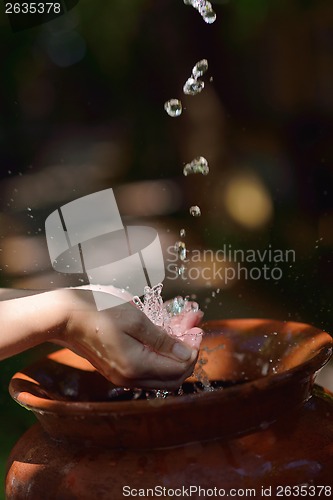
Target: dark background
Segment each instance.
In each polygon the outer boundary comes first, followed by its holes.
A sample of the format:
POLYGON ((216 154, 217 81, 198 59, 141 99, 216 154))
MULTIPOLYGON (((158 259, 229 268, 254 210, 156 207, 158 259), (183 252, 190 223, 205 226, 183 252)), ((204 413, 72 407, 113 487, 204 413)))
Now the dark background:
MULTIPOLYGON (((179 238, 179 228, 186 228, 188 249, 220 249, 225 244, 237 249, 294 249, 296 262, 283 264, 282 280, 236 280, 228 286, 217 281, 165 281, 165 297, 181 293, 195 293, 208 318, 260 316, 307 322, 332 333, 333 170, 332 164, 333 100, 333 6, 332 0, 250 0, 216 1, 217 22, 207 26, 196 11, 179 0, 82 0, 70 13, 42 26, 14 33, 5 14, 1 13, 0 36, 0 159, 1 179, 0 252, 1 286, 7 288, 49 288, 66 284, 64 278, 54 273, 50 267, 45 245, 44 222, 49 213, 63 203, 107 187, 114 188, 121 213, 131 221, 135 219, 158 228, 165 248, 179 238), (209 65, 204 92, 196 97, 183 96, 182 87, 196 61, 207 57, 209 65), (198 155, 206 156, 211 170, 207 177, 183 178, 182 165, 198 155), (180 97, 185 108, 181 117, 173 119, 167 116, 163 108, 164 102, 171 97, 180 97), (195 203, 202 208, 202 216, 197 219, 189 217, 188 208, 195 203)), ((39 348, 1 363, 1 469, 14 442, 30 423, 29 414, 12 402, 6 393, 11 374, 46 351, 39 348)))

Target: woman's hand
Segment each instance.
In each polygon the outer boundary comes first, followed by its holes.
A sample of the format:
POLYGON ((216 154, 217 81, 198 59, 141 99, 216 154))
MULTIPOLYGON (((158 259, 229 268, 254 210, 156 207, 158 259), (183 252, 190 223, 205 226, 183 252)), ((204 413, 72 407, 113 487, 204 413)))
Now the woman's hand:
MULTIPOLYGON (((91 362, 97 370, 116 385, 130 387, 176 389, 193 372, 201 339, 201 330, 195 327, 200 321, 202 313, 185 313, 172 319, 177 332, 184 340, 171 336, 155 325, 133 304, 125 301, 122 305, 102 311, 97 310, 90 287, 73 289, 61 289, 0 302, 0 359, 6 358, 47 341, 67 347, 91 362)), ((119 295, 119 290, 109 287, 98 287, 93 293, 111 293, 119 295)), ((132 300, 128 295, 125 300, 132 300)))
MULTIPOLYGON (((192 374, 197 358, 202 332, 199 328, 195 328, 202 318, 201 311, 184 313, 172 319, 173 327, 177 326, 177 333, 184 341, 171 336, 155 325, 136 307, 132 303, 126 302, 122 305, 102 311, 97 312, 90 290, 72 289, 65 292, 71 295, 69 307, 70 313, 65 329, 54 341, 71 349, 91 362, 97 370, 116 385, 130 387, 175 389, 179 387, 187 377, 192 374)), ((99 293, 111 293, 108 288, 99 293)))

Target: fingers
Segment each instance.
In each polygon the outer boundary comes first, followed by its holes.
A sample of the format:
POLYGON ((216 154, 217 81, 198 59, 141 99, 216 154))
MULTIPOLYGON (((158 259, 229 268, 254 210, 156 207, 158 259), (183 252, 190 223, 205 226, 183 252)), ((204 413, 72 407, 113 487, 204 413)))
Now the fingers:
MULTIPOLYGON (((143 312, 130 303, 126 303, 110 309, 96 312, 91 298, 87 300, 72 303, 72 314, 67 326, 65 339, 68 346, 75 348, 77 352, 88 359, 95 367, 102 374, 116 385, 128 387, 136 387, 172 390, 178 388, 193 372, 202 336, 202 331, 194 326, 201 320, 202 314, 193 312, 185 313, 172 320, 172 328, 177 325, 179 337, 173 337, 152 323, 143 312)), ((87 294, 88 290, 74 291, 80 295, 87 294)))
POLYGON ((115 362, 101 370, 101 367, 97 367, 107 378, 117 385, 128 387, 140 387, 142 388, 174 390, 180 387, 184 380, 193 373, 195 363, 197 359, 197 351, 193 349, 191 358, 187 361, 180 362, 154 352, 146 348, 142 348, 136 340, 131 339, 124 345, 120 345, 121 353, 116 362, 115 362), (130 348, 129 342, 133 342, 130 348), (124 352, 127 355, 123 356, 124 352))
POLYGON ((183 313, 178 316, 174 316, 171 321, 171 326, 174 336, 183 336, 185 332, 186 332, 195 326, 199 324, 204 314, 200 311, 196 312, 190 311, 191 312, 183 313))
POLYGON ((199 350, 202 340, 203 336, 203 332, 200 328, 194 327, 196 328, 192 328, 179 337, 184 343, 188 345, 192 348, 198 350, 199 350))
POLYGON ((179 361, 189 361, 193 355, 193 350, 190 345, 184 343, 172 337, 163 330, 155 325, 140 311, 133 306, 131 306, 131 310, 126 317, 126 322, 124 322, 122 326, 124 331, 129 335, 146 346, 147 346, 153 351, 165 356, 171 357, 179 361))

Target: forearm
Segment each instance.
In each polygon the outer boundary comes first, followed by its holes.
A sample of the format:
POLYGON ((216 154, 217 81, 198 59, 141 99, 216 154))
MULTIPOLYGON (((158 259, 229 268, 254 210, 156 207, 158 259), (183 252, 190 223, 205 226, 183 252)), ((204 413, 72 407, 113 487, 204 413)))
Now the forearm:
POLYGON ((51 341, 57 339, 65 328, 69 317, 68 296, 68 291, 64 290, 55 290, 49 292, 3 301, 0 302, 0 360, 6 358, 47 341, 51 341))

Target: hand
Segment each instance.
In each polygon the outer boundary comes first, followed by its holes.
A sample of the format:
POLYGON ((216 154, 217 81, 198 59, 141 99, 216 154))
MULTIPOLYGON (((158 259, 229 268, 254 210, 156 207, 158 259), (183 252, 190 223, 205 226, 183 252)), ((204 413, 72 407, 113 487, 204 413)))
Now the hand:
MULTIPOLYGON (((88 286, 88 290, 72 289, 67 291, 71 294, 69 307, 70 315, 64 331, 54 341, 71 349, 91 362, 99 372, 118 386, 148 388, 162 388, 168 390, 173 390, 179 387, 193 372, 201 339, 201 330, 195 327, 203 317, 201 311, 195 312, 183 313, 172 320, 177 327, 178 334, 186 334, 182 342, 171 336, 155 325, 138 309, 131 303, 127 302, 122 305, 102 311, 97 311, 88 286)), ((106 288, 98 293, 115 293, 113 289, 106 288)))

